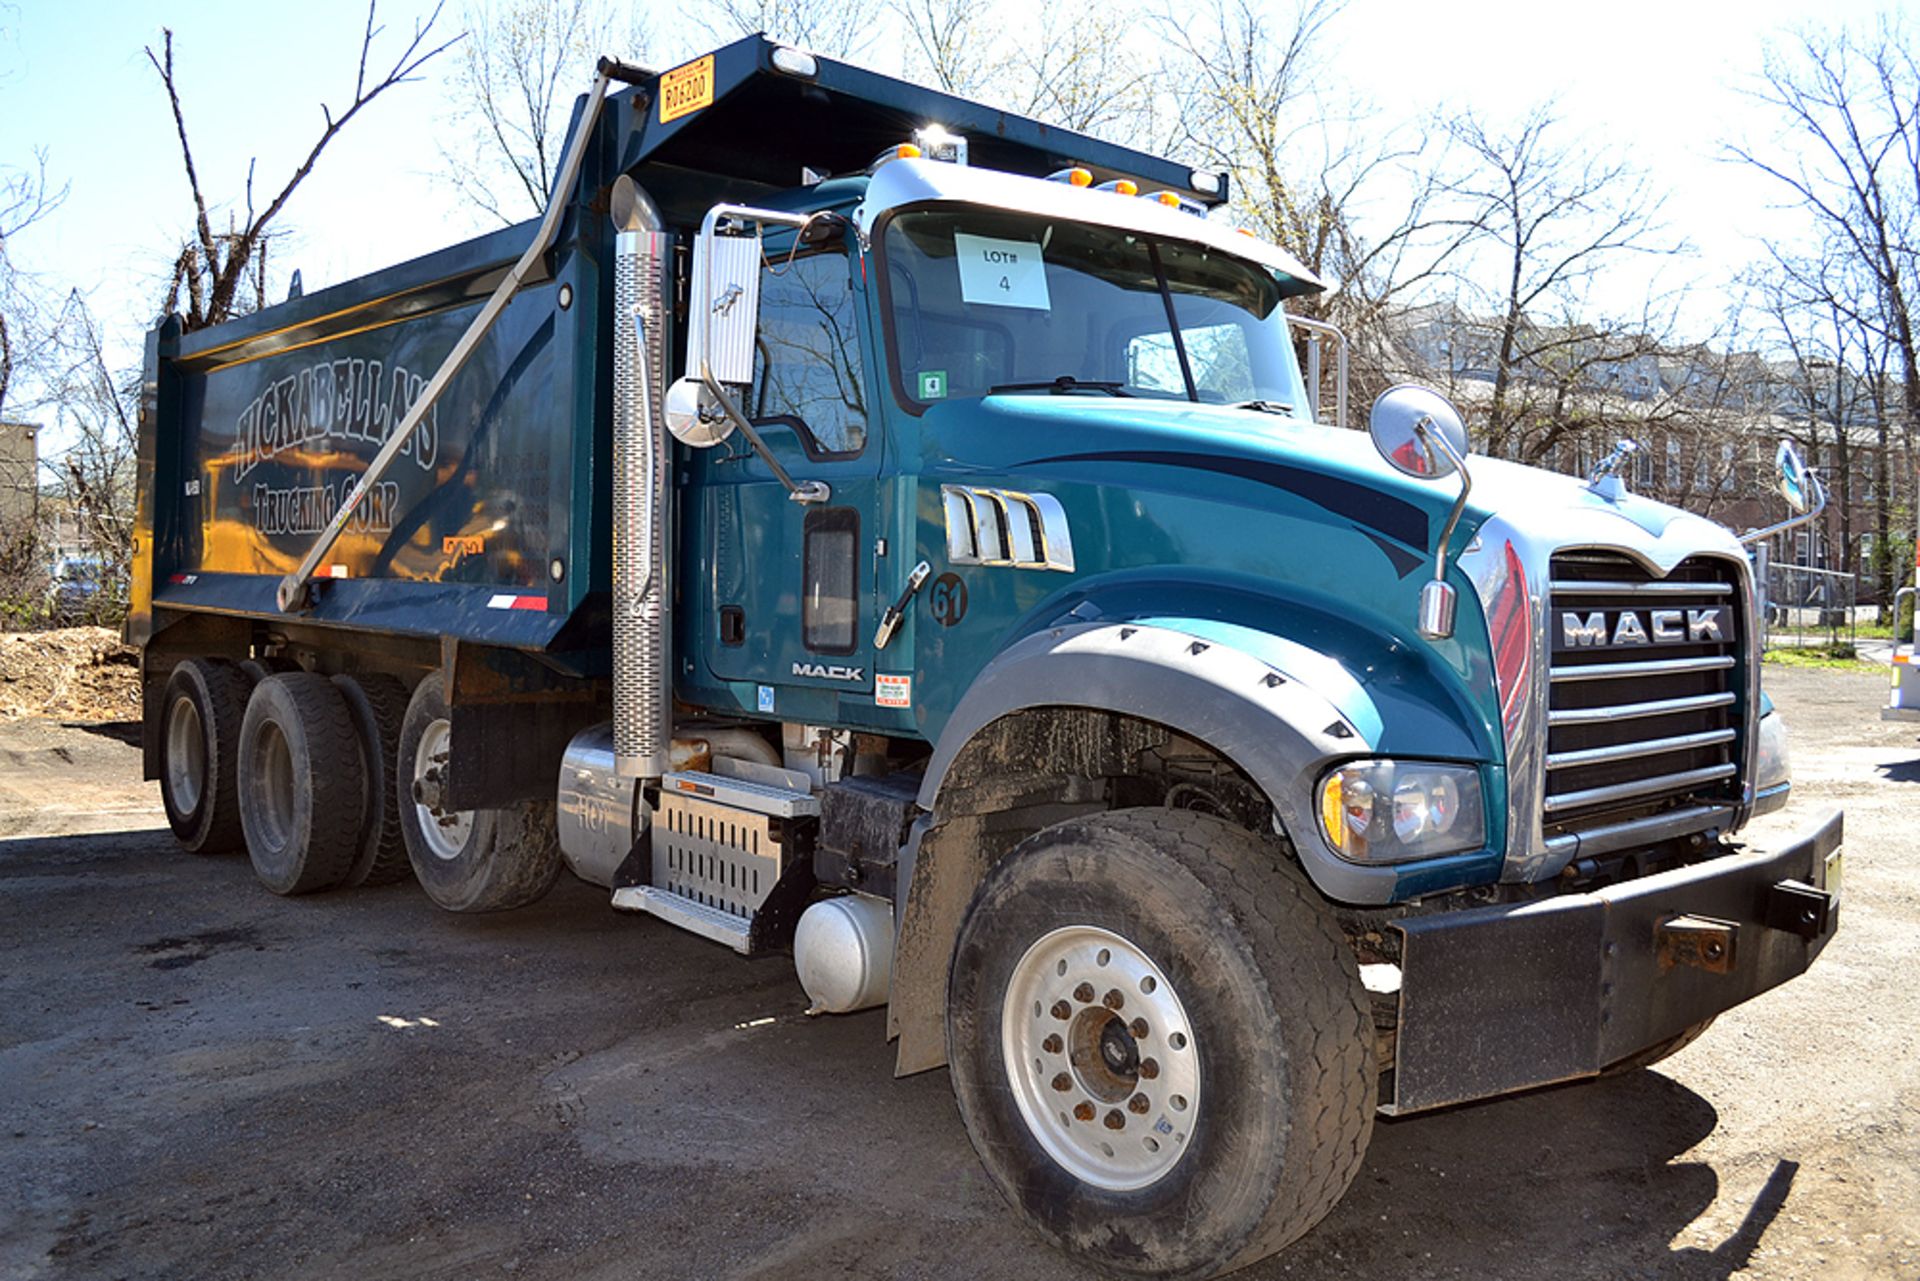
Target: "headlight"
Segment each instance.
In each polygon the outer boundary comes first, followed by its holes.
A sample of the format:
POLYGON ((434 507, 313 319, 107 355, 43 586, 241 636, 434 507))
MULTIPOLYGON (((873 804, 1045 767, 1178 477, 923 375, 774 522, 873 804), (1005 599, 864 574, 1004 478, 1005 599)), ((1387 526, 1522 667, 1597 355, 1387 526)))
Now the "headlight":
POLYGON ((1783 717, 1776 711, 1763 716, 1759 726, 1755 780, 1756 792, 1764 792, 1790 782, 1791 773, 1787 734, 1783 717))
POLYGON ((1336 852, 1350 861, 1370 863, 1389 863, 1478 849, 1485 844, 1485 818, 1478 770, 1470 767, 1387 760, 1367 760, 1348 763, 1331 771, 1320 783, 1319 812, 1323 834, 1336 852))

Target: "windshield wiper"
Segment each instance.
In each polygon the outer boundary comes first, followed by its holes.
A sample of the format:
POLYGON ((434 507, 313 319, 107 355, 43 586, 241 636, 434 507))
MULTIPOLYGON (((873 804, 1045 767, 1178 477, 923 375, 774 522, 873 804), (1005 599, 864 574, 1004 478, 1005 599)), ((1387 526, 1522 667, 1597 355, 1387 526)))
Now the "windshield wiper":
POLYGON ((1258 399, 1235 403, 1232 408, 1243 409, 1289 417, 1294 416, 1291 404, 1258 399))
POLYGON ((1083 380, 1071 375, 1062 375, 1050 381, 1016 382, 995 385, 989 388, 989 394, 1026 391, 1047 391, 1053 394, 1064 394, 1084 390, 1105 392, 1118 397, 1131 397, 1134 393, 1127 390, 1125 384, 1119 381, 1083 380))

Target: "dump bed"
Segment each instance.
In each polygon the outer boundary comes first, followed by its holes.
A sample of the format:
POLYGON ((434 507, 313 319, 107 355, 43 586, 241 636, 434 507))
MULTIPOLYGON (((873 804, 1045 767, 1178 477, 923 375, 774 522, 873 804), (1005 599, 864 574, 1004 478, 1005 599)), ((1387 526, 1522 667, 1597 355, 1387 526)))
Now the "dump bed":
MULTIPOLYGON (((803 75, 775 65, 775 44, 755 35, 607 98, 552 246, 355 514, 317 573, 306 622, 536 649, 603 652, 609 582, 611 295, 606 274, 614 236, 605 193, 617 173, 630 173, 658 203, 673 228, 689 232, 713 201, 761 199, 830 174, 861 173, 877 151, 931 122, 970 136, 973 163, 1038 175, 1072 163, 1217 203, 1226 180, 1154 157, 821 58, 803 75)), ((130 638, 147 641, 155 608, 281 618, 274 595, 280 578, 296 568, 537 228, 532 221, 186 336, 172 319, 150 335, 140 437, 140 492, 130 638)))

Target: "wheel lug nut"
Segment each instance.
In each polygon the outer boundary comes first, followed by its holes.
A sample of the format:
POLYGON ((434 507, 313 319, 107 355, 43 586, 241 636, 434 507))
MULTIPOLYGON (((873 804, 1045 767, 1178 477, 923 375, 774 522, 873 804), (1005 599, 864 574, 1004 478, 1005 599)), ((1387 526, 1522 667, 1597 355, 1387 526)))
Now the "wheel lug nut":
POLYGON ((1150 1101, 1144 1093, 1136 1093, 1128 1100, 1128 1110, 1137 1115, 1145 1115, 1150 1107, 1150 1101))
POLYGON ((1089 1004, 1093 1002, 1095 995, 1094 990, 1090 984, 1083 981, 1073 990, 1072 995, 1076 1001, 1089 1004))
POLYGON ((1045 1052, 1052 1054, 1058 1054, 1063 1051, 1064 1045, 1061 1037, 1057 1034, 1050 1034, 1043 1040, 1042 1047, 1045 1052))
POLYGON ((1051 1008, 1052 1015, 1057 1019, 1064 1021, 1070 1018, 1072 1014, 1072 1008, 1065 1000, 1055 1002, 1051 1008))
POLYGON ((1117 1131, 1123 1129, 1126 1123, 1124 1114, 1117 1109, 1110 1109, 1105 1116, 1103 1122, 1106 1128, 1117 1131))
POLYGON ((1136 1040, 1145 1040, 1149 1035, 1149 1026, 1143 1018, 1135 1018, 1130 1025, 1130 1031, 1136 1040))
POLYGON ((1140 1078, 1147 1080, 1152 1080, 1158 1077, 1160 1069, 1156 1059, 1146 1058, 1141 1061, 1138 1069, 1140 1078))
POLYGON ((1122 993, 1116 989, 1110 989, 1102 999, 1102 1005, 1111 1010, 1118 1010, 1122 1007, 1124 1000, 1122 993))
POLYGON ((1072 1083, 1069 1074, 1062 1072, 1055 1075, 1051 1082, 1052 1088, 1059 1092, 1065 1092, 1070 1089, 1072 1083))
POLYGON ((1090 1102, 1083 1101, 1074 1108, 1073 1114, 1076 1119, 1085 1122, 1091 1122, 1095 1116, 1095 1109, 1090 1102))

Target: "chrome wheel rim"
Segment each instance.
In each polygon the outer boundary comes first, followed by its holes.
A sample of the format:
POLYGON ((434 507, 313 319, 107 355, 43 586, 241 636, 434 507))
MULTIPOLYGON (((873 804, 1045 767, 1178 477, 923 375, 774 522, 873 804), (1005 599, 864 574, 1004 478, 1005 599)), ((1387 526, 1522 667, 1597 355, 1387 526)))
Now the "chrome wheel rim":
POLYGON ((1085 1183, 1111 1191, 1133 1191, 1164 1179, 1187 1151, 1202 1101, 1198 1056, 1191 1023, 1168 976, 1136 945, 1116 933, 1093 926, 1071 926, 1052 931, 1033 943, 1012 969, 1003 1005, 1002 1040, 1004 1063, 1018 1109, 1031 1134, 1057 1163, 1085 1183))
MULTIPOLYGON (((417 790, 415 804, 419 828, 428 849, 436 858, 448 861, 457 858, 466 845, 472 830, 474 816, 471 810, 454 811, 445 809, 438 803, 430 805, 419 800, 417 790)), ((450 722, 444 718, 432 721, 422 734, 414 762, 414 783, 435 798, 443 795, 450 742, 450 722)))
POLYGON ((206 747, 203 721, 193 701, 186 696, 175 699, 168 712, 166 732, 168 789, 180 814, 189 816, 196 811, 202 794, 206 769, 206 747))

